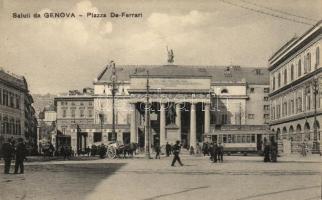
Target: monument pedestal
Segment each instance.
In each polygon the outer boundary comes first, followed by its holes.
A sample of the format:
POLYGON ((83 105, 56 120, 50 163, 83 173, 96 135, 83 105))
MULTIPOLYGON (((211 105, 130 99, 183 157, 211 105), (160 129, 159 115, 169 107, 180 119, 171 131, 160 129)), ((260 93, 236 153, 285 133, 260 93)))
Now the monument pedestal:
POLYGON ((176 143, 177 140, 181 141, 181 134, 179 128, 176 124, 170 124, 165 127, 166 131, 166 135, 165 139, 169 144, 173 144, 172 145, 176 143))

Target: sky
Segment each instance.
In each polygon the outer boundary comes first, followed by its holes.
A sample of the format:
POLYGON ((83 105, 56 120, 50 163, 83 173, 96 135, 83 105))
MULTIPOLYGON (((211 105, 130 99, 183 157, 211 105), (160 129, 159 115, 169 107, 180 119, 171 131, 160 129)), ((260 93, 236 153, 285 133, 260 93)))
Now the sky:
POLYGON ((25 76, 29 85, 29 89, 33 94, 60 93, 66 92, 71 89, 80 89, 84 87, 92 86, 94 80, 107 64, 112 60, 118 65, 162 65, 167 63, 167 46, 174 51, 175 60, 174 64, 191 65, 238 65, 242 66, 267 68, 269 57, 286 42, 296 35, 299 36, 322 19, 322 0, 184 0, 165 0, 161 1, 151 0, 71 0, 67 1, 59 0, 0 0, 0 67, 16 74, 25 76), (110 18, 110 12, 143 13, 141 18, 110 18), (44 18, 44 13, 55 13, 60 12, 77 14, 76 18, 44 18), (13 18, 13 13, 39 13, 42 18, 29 18, 23 19, 13 18), (86 15, 87 12, 108 14, 106 18, 96 18, 78 17, 78 14, 86 15), (291 19, 287 20, 265 14, 263 12, 284 17, 291 19), (304 22, 309 24, 297 23, 292 20, 304 22))

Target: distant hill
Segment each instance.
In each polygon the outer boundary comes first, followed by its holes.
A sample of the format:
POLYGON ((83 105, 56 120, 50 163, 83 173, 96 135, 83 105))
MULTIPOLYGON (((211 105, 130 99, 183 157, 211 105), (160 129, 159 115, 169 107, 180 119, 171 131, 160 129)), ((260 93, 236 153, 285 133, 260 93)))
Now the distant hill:
POLYGON ((44 108, 49 106, 50 107, 54 106, 54 98, 58 96, 57 95, 51 94, 44 94, 46 95, 38 94, 32 94, 32 96, 34 100, 33 106, 36 112, 37 116, 44 108))

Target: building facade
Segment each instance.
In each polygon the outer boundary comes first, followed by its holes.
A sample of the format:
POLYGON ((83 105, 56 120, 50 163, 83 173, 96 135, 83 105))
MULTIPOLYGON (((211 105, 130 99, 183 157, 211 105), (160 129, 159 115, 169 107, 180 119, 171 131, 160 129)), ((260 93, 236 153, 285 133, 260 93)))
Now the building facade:
POLYGON ((271 113, 270 126, 271 130, 275 132, 279 140, 279 152, 286 154, 301 151, 302 147, 306 145, 314 152, 320 151, 320 126, 322 118, 322 107, 321 109, 322 97, 320 91, 322 86, 321 77, 322 73, 321 62, 321 52, 320 54, 321 45, 322 31, 320 22, 310 29, 301 36, 293 38, 276 52, 269 60, 270 84, 270 99, 271 113))
POLYGON ((235 66, 195 66, 169 65, 153 66, 117 66, 116 71, 116 80, 114 85, 115 97, 114 111, 115 129, 116 134, 113 136, 113 97, 112 93, 113 83, 111 78, 113 74, 112 68, 106 66, 94 82, 94 93, 73 92, 66 96, 55 97, 55 103, 57 114, 57 132, 60 136, 56 138, 56 144, 65 143, 74 149, 80 151, 93 144, 109 143, 114 139, 122 143, 136 142, 143 147, 145 143, 145 107, 147 95, 147 85, 149 90, 151 137, 151 143, 163 145, 180 140, 184 146, 191 146, 196 147, 197 143, 210 139, 218 132, 227 133, 231 130, 254 131, 265 134, 268 130, 267 120, 269 113, 269 103, 268 98, 269 86, 268 71, 264 69, 235 66))
POLYGON ((27 139, 28 142, 32 144, 36 144, 36 133, 37 121, 35 115, 35 111, 33 107, 32 108, 33 99, 28 90, 28 86, 26 81, 24 77, 15 75, 0 69, 0 132, 0 136, 2 141, 7 138, 22 138, 27 139))

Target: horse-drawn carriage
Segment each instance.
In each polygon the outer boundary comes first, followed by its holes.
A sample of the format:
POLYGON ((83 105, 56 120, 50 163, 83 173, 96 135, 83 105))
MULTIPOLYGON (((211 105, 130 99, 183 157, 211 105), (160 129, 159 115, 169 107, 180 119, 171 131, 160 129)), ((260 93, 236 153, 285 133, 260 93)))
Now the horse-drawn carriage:
POLYGON ((135 143, 125 144, 121 144, 118 142, 113 142, 106 146, 107 150, 106 153, 108 157, 108 158, 112 158, 112 159, 117 157, 120 158, 121 158, 123 154, 123 158, 126 158, 126 156, 130 156, 133 157, 133 155, 135 152, 137 148, 137 144, 135 143))

